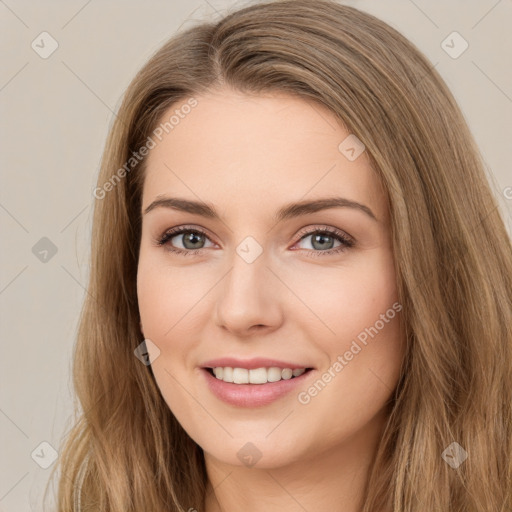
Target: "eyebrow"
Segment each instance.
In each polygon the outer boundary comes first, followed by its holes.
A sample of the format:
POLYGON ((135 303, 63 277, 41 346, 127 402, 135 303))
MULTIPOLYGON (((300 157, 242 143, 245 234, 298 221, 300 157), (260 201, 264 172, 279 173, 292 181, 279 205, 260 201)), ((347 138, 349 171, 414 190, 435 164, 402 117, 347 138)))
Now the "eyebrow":
MULTIPOLYGON (((377 222, 377 218, 369 207, 363 204, 341 197, 329 197, 308 201, 303 201, 286 205, 278 210, 274 216, 274 221, 277 222, 313 213, 327 209, 344 207, 352 208, 361 211, 377 222)), ((148 213, 156 208, 163 207, 198 215, 213 219, 220 220, 220 216, 213 205, 206 203, 186 199, 161 196, 158 196, 144 211, 144 215, 148 213)))

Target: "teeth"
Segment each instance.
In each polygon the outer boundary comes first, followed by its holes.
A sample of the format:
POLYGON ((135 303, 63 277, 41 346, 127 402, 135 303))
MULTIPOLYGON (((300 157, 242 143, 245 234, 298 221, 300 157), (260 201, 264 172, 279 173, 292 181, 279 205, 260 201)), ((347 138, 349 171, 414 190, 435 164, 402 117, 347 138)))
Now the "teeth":
POLYGON ((250 369, 248 372, 248 381, 253 384, 263 384, 267 382, 267 370, 264 368, 259 368, 257 369, 250 369))
POLYGON ((225 382, 239 384, 264 384, 268 382, 276 382, 280 380, 288 380, 293 377, 297 377, 301 375, 306 371, 305 368, 292 370, 288 368, 282 369, 277 367, 250 369, 226 367, 217 367, 212 369, 216 378, 225 382))
POLYGON ((222 376, 222 380, 224 380, 224 382, 233 382, 233 368, 229 367, 227 367, 221 369, 223 374, 222 376))
POLYGON ((283 369, 282 372, 282 379, 288 380, 289 378, 290 380, 293 375, 293 371, 290 369, 283 369))
POLYGON ((249 383, 249 370, 241 368, 233 368, 233 382, 236 384, 245 384, 249 383))
POLYGON ((277 367, 272 367, 267 370, 267 382, 276 382, 280 380, 281 380, 282 376, 282 369, 281 369, 277 367))

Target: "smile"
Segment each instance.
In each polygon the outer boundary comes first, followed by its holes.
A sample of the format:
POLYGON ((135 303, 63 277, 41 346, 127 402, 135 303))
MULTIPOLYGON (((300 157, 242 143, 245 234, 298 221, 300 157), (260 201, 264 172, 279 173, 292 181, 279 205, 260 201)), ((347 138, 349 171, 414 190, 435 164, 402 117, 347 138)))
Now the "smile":
POLYGON ((200 372, 204 377, 209 390, 218 399, 232 406, 250 408, 266 406, 289 394, 295 389, 300 386, 304 388, 307 386, 306 381, 317 371, 310 368, 295 369, 268 367, 256 368, 251 370, 234 367, 215 367, 216 375, 213 368, 206 368, 202 367, 200 372), (250 372, 254 372, 252 377, 257 383, 250 382, 250 372), (224 381, 229 378, 233 381, 224 381), (272 382, 272 378, 278 379, 272 382))
POLYGON ((271 382, 277 382, 281 380, 287 380, 298 377, 310 369, 302 368, 296 369, 273 367, 266 368, 264 367, 254 369, 250 369, 234 367, 216 367, 209 369, 213 375, 214 374, 217 379, 227 383, 242 384, 265 384, 271 382))

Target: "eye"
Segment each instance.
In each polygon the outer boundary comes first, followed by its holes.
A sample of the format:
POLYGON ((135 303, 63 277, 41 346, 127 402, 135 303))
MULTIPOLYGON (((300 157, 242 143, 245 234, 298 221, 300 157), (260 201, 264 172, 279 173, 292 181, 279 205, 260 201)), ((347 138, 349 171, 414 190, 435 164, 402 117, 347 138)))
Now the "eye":
POLYGON ((325 227, 321 228, 311 229, 304 234, 299 241, 299 243, 311 237, 309 245, 313 250, 309 251, 311 256, 315 257, 319 256, 336 254, 346 250, 354 246, 355 242, 353 238, 340 230, 333 228, 328 228, 325 227), (340 244, 334 248, 335 240, 340 244))
POLYGON ((209 240, 205 232, 199 229, 184 226, 182 227, 174 228, 167 231, 156 241, 158 246, 165 246, 166 249, 172 252, 187 255, 196 254, 204 248, 205 239, 209 240), (181 247, 176 247, 175 243, 181 243, 181 247), (175 238, 177 242, 172 242, 175 238))
MULTIPOLYGON (((331 255, 339 253, 348 249, 355 245, 355 240, 347 234, 342 231, 335 228, 325 227, 320 228, 316 227, 305 232, 303 231, 300 239, 297 244, 311 237, 310 248, 306 247, 308 254, 315 257, 322 255, 331 255), (338 242, 337 246, 333 245, 338 242)), ((162 236, 155 241, 158 246, 165 247, 168 251, 184 255, 194 255, 200 253, 205 247, 205 242, 208 241, 214 245, 203 230, 186 226, 173 228, 164 232, 162 236), (181 243, 181 247, 175 246, 181 243)))

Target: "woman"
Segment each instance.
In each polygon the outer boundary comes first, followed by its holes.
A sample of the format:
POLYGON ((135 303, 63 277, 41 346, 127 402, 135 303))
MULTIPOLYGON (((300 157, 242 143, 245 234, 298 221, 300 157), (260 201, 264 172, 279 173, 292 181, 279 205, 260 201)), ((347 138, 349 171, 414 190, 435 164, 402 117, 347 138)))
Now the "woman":
POLYGON ((337 510, 346 512, 503 511, 512 508, 512 253, 510 241, 485 176, 481 157, 453 96, 427 59, 399 33, 371 15, 328 1, 285 0, 246 7, 215 23, 202 24, 172 37, 147 63, 129 86, 107 142, 97 187, 89 291, 82 314, 74 363, 74 383, 83 413, 68 437, 60 457, 59 510, 132 511, 337 510))

